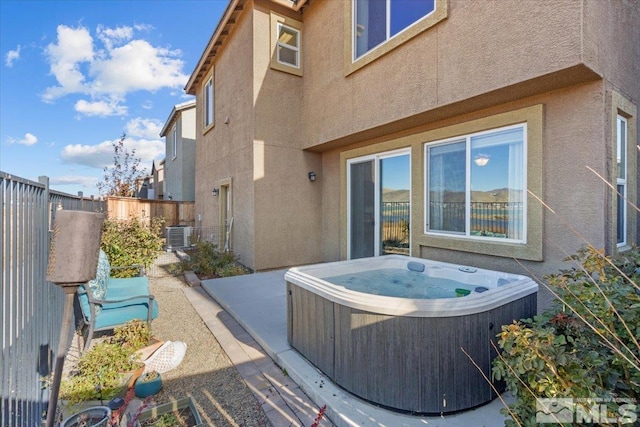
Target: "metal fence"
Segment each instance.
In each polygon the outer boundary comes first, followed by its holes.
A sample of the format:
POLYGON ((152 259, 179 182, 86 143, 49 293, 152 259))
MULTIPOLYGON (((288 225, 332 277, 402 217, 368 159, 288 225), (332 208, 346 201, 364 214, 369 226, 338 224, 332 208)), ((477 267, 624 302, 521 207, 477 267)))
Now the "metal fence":
POLYGON ((2 357, 0 361, 1 427, 26 426, 41 426, 48 401, 48 389, 44 387, 53 367, 62 321, 64 294, 60 288, 46 281, 50 235, 56 211, 60 209, 94 211, 105 211, 105 203, 91 198, 85 198, 49 190, 48 177, 40 177, 38 182, 26 180, 0 171, 0 202, 2 206, 0 213, 0 317, 2 321, 2 357))
POLYGON ((202 227, 182 226, 175 226, 171 227, 165 227, 165 235, 166 249, 171 250, 182 249, 194 246, 197 241, 204 241, 220 245, 221 241, 221 227, 217 226, 202 227))
MULTIPOLYGON (((489 235, 497 237, 522 238, 523 203, 519 202, 471 202, 470 207, 470 233, 476 235, 489 235)), ((466 204, 463 202, 440 202, 430 201, 430 212, 431 224, 439 224, 438 229, 443 230, 465 232, 466 204)))

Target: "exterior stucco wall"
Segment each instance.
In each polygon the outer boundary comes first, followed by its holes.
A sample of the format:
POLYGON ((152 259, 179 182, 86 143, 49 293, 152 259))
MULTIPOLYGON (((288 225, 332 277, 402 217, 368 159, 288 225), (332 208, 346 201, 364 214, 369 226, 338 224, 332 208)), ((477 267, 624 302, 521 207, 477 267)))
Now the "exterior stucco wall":
POLYGON ((214 65, 214 96, 215 100, 214 119, 215 126, 203 134, 204 122, 204 108, 203 85, 199 85, 196 90, 198 114, 196 120, 197 143, 196 150, 196 225, 209 226, 220 226, 220 211, 221 197, 212 197, 212 188, 219 188, 222 182, 231 183, 231 199, 233 220, 232 239, 232 248, 239 257, 241 262, 250 267, 254 265, 254 224, 253 139, 254 118, 253 112, 253 77, 252 54, 253 44, 251 7, 241 13, 228 38, 216 57, 214 65))
MULTIPOLYGON (((504 254, 435 243, 423 235, 421 226, 413 226, 414 255, 538 276, 559 269, 562 259, 586 241, 600 247, 610 244, 612 195, 597 175, 612 178, 611 91, 617 91, 635 107, 640 95, 640 81, 637 77, 640 60, 638 9, 626 2, 590 0, 557 2, 532 2, 524 9, 520 0, 489 2, 447 1, 447 18, 355 71, 345 69, 345 37, 349 39, 349 1, 312 1, 299 14, 267 0, 249 1, 215 57, 215 126, 202 134, 202 85, 197 89, 198 99, 196 170, 196 215, 201 214, 202 225, 218 225, 220 202, 211 196, 211 189, 222 182, 232 182, 234 222, 233 247, 243 263, 258 270, 344 258, 346 209, 343 153, 354 149, 377 150, 397 146, 400 139, 424 134, 425 138, 455 132, 478 120, 491 124, 494 117, 538 105, 543 107, 540 119, 541 151, 536 159, 541 166, 534 176, 540 179, 540 196, 558 215, 542 207, 541 222, 532 221, 542 242, 538 257, 529 255, 523 266, 504 254), (300 21, 302 27, 302 58, 304 70, 302 77, 271 68, 270 11, 300 21), (310 183, 306 174, 313 170, 319 178, 310 183)), ((423 141, 412 143, 414 193, 413 204, 423 203, 422 176, 423 141)), ((422 210, 416 211, 414 221, 422 222, 422 210)), ((632 117, 634 130, 637 126, 637 117, 632 117)))
POLYGON ((178 150, 179 157, 182 168, 182 178, 180 182, 180 187, 181 195, 179 200, 188 201, 195 201, 195 172, 196 116, 196 107, 181 111, 180 128, 180 138, 178 150))
POLYGON ((271 20, 270 15, 271 9, 299 20, 301 16, 292 13, 285 8, 277 8, 270 2, 258 2, 254 11, 254 66, 255 132, 254 136, 255 242, 255 259, 254 268, 261 270, 322 261, 322 247, 319 241, 322 227, 321 192, 322 186, 321 159, 319 154, 302 151, 301 129, 301 94, 304 81, 302 77, 271 68, 272 45, 270 41, 271 20), (314 170, 319 178, 311 183, 307 174, 314 170))
POLYGON ((194 105, 194 107, 177 111, 175 115, 175 122, 165 136, 166 143, 165 162, 165 198, 177 201, 195 201, 195 126, 196 110, 194 105), (177 133, 176 155, 174 159, 173 147, 174 141, 173 126, 175 126, 177 133))
POLYGON ((638 75, 640 66, 640 7, 636 1, 598 0, 584 0, 584 34, 583 39, 584 51, 583 58, 590 66, 599 70, 604 79, 608 81, 614 89, 637 103, 640 98, 640 79, 638 75))
MULTIPOLYGON (((582 8, 580 2, 532 2, 523 9, 521 1, 477 2, 450 0, 447 18, 419 35, 355 72, 346 76, 343 61, 344 51, 345 23, 350 2, 313 2, 305 12, 304 42, 305 78, 303 101, 304 147, 313 149, 327 142, 424 112, 472 98, 569 68, 582 62, 581 25, 582 8)), ((516 100, 519 94, 512 92, 511 96, 516 100)))

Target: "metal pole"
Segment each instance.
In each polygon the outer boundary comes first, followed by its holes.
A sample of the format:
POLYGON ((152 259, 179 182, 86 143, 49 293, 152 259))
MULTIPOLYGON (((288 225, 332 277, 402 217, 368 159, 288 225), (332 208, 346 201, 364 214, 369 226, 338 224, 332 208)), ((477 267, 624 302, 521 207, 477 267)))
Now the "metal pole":
POLYGON ((56 415, 56 410, 63 368, 67 350, 69 344, 68 341, 72 321, 74 296, 77 290, 78 286, 62 286, 65 293, 65 300, 62 323, 60 333, 58 349, 56 355, 56 360, 54 370, 54 377, 49 398, 46 422, 46 427, 53 427, 56 415))

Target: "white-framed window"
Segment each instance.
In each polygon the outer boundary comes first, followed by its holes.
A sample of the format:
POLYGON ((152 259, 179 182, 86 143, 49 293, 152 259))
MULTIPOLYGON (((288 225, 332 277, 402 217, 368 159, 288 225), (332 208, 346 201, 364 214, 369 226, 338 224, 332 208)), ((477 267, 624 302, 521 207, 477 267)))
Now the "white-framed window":
POLYGON ((527 210, 526 201, 527 129, 526 124, 519 124, 425 144, 425 233, 486 240, 526 243, 527 210))
POLYGON ((627 136, 628 134, 627 119, 619 115, 617 117, 617 162, 617 180, 616 184, 617 188, 617 228, 616 232, 617 240, 617 246, 620 247, 627 245, 627 192, 627 171, 628 167, 627 152, 627 136))
POLYGON ((300 31, 294 28, 279 22, 277 24, 277 33, 276 54, 277 62, 284 65, 293 67, 300 68, 300 55, 301 35, 300 31))
POLYGON ((271 10, 270 17, 270 68, 301 77, 303 72, 302 43, 303 24, 299 21, 276 13, 271 10))
POLYGON ((206 128, 214 124, 214 86, 213 73, 205 84, 204 97, 204 101, 205 105, 204 112, 205 116, 204 119, 204 127, 206 128))
POLYGON ((174 124, 174 126, 172 130, 172 141, 173 139, 172 148, 172 153, 173 159, 177 158, 177 124, 174 124))
POLYGON ((437 0, 353 0, 353 32, 353 57, 354 61, 423 19, 435 11, 437 0))

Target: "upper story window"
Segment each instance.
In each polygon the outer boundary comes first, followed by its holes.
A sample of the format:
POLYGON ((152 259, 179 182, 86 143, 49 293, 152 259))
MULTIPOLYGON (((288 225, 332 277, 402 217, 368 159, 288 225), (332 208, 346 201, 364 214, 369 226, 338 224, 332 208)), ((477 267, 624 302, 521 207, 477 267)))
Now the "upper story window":
POLYGON ((627 193, 627 171, 628 167, 627 156, 627 120, 618 114, 617 119, 617 208, 617 228, 616 232, 617 238, 617 246, 619 247, 627 245, 627 193))
POLYGON ((270 65, 272 69, 281 71, 302 77, 302 23, 290 18, 276 13, 272 11, 270 15, 271 29, 271 58, 270 65))
POLYGON ((177 156, 177 124, 175 124, 172 130, 172 138, 173 142, 172 147, 173 151, 172 155, 174 160, 177 156))
POLYGON ((204 88, 204 102, 205 106, 204 111, 204 125, 205 129, 210 126, 214 124, 214 85, 213 74, 207 81, 204 88))
POLYGON ((354 33, 354 61, 424 18, 435 10, 435 0, 353 0, 355 20, 354 33))
POLYGON ((282 64, 298 68, 300 63, 299 59, 300 43, 300 31, 278 22, 277 58, 277 61, 282 64))
POLYGON ((522 124, 427 144, 425 152, 427 169, 425 179, 426 183, 425 232, 443 234, 461 237, 518 243, 526 243, 526 175, 526 125, 522 124))

